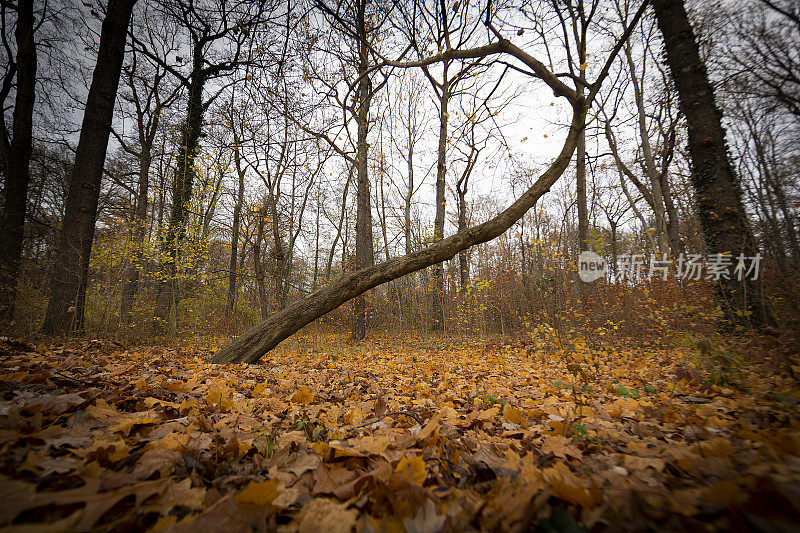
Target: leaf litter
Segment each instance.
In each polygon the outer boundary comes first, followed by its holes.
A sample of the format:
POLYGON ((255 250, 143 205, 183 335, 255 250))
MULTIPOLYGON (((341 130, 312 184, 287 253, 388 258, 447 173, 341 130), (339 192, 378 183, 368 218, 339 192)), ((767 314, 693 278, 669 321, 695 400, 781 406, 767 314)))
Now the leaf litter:
POLYGON ((790 530, 800 525, 800 390, 792 372, 799 367, 796 356, 785 373, 766 359, 727 381, 701 364, 690 349, 571 348, 542 351, 508 343, 404 344, 369 342, 336 350, 331 343, 276 352, 257 365, 213 365, 206 362, 210 349, 125 348, 117 343, 94 341, 53 348, 6 340, 0 341, 0 500, 0 526, 9 531, 207 531, 368 532, 660 530, 790 530))

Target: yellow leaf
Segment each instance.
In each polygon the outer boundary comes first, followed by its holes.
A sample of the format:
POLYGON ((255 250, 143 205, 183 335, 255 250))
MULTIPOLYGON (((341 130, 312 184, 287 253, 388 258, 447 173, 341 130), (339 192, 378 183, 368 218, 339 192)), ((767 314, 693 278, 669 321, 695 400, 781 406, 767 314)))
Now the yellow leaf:
POLYGON ((262 482, 251 481, 243 491, 236 495, 235 499, 240 502, 263 506, 269 505, 279 494, 278 488, 280 484, 277 480, 269 480, 262 482))
POLYGON ((551 485, 551 489, 552 495, 562 500, 589 508, 594 507, 595 503, 595 499, 589 491, 582 480, 573 474, 565 464, 559 462, 554 467, 546 468, 543 472, 545 478, 551 485))
POLYGON ((307 386, 301 386, 292 397, 292 402, 299 404, 307 404, 311 403, 314 399, 314 395, 307 386))
POLYGON ((142 417, 131 417, 120 420, 118 424, 111 428, 111 432, 126 432, 135 426, 140 425, 156 424, 160 422, 160 419, 152 416, 144 416, 142 417))
POLYGON ((524 413, 518 408, 511 406, 510 404, 506 404, 503 409, 503 415, 506 420, 512 423, 520 425, 525 427, 524 418, 524 413))
POLYGON ((409 480, 416 484, 421 485, 427 477, 427 473, 424 461, 419 455, 410 459, 403 457, 399 462, 395 470, 409 480))
POLYGON ((349 533, 356 524, 358 513, 354 510, 348 510, 347 505, 328 499, 318 498, 313 500, 305 506, 297 519, 299 522, 298 529, 299 533, 317 533, 323 531, 331 533, 349 533))

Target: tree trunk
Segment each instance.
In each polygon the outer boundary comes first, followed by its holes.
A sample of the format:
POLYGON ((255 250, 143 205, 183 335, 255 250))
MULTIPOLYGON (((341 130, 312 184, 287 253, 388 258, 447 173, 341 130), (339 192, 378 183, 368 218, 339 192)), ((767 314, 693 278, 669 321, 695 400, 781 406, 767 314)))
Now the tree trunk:
POLYGON ((32 150, 32 120, 35 97, 35 84, 37 65, 37 58, 34 37, 33 0, 20 0, 17 9, 17 26, 15 34, 17 43, 16 74, 17 79, 11 142, 7 142, 5 129, 0 133, 3 137, 2 145, 6 176, 5 191, 5 205, 0 234, 0 322, 10 322, 13 318, 13 313, 16 296, 16 288, 21 258, 28 187, 30 180, 30 161, 32 150))
MULTIPOLYGON (((433 242, 440 242, 444 236, 444 227, 446 211, 446 155, 448 128, 450 91, 450 81, 448 77, 448 62, 444 62, 442 82, 439 86, 440 91, 439 135, 437 153, 437 177, 435 194, 436 206, 434 225, 433 242)), ((445 285, 443 264, 434 265, 433 271, 434 285, 432 308, 432 325, 434 330, 441 330, 444 326, 444 316, 443 305, 445 285)))
POLYGON ((332 270, 336 247, 338 242, 342 238, 346 215, 347 205, 347 197, 352 176, 353 171, 351 166, 343 191, 339 221, 337 228, 337 232, 331 245, 326 265, 325 274, 326 283, 331 280, 332 270))
POLYGON ((128 27, 136 0, 110 0, 102 27, 97 61, 87 99, 73 171, 70 179, 60 240, 50 275, 50 297, 44 322, 41 329, 42 333, 54 335, 64 333, 83 326, 85 296, 87 285, 89 260, 95 228, 96 215, 104 165, 116 96, 124 55, 128 27))
POLYGON ((231 317, 233 313, 235 305, 237 285, 237 273, 238 242, 241 210, 243 203, 245 170, 241 165, 238 137, 234 133, 234 154, 236 167, 238 178, 238 185, 236 203, 234 207, 233 219, 232 224, 231 248, 229 268, 229 282, 226 309, 226 316, 231 317))
POLYGON ((569 133, 560 153, 536 182, 515 202, 491 220, 442 240, 414 253, 373 266, 369 266, 346 274, 314 293, 296 302, 253 327, 215 354, 210 360, 214 362, 256 362, 270 350, 301 328, 353 298, 378 285, 427 267, 451 259, 460 251, 493 239, 502 234, 518 220, 547 192, 563 173, 571 160, 585 120, 585 104, 582 99, 575 105, 574 115, 569 133))
POLYGON ((253 249, 254 274, 258 297, 259 308, 262 320, 269 316, 269 308, 266 296, 266 292, 264 282, 264 274, 261 256, 261 248, 264 237, 264 207, 262 206, 257 213, 258 219, 257 232, 253 249))
POLYGON ((141 148, 138 191, 133 221, 133 233, 132 238, 136 247, 134 257, 127 271, 125 284, 121 300, 120 316, 124 324, 129 324, 132 306, 138 290, 139 274, 142 263, 147 211, 148 207, 149 181, 149 172, 152 160, 151 147, 144 143, 141 148))
POLYGON ((672 195, 667 173, 665 169, 660 176, 660 181, 666 212, 668 218, 667 223, 667 231, 669 238, 670 246, 672 253, 675 257, 684 252, 683 242, 680 237, 679 215, 672 195))
MULTIPOLYGON (((465 293, 469 283, 469 255, 467 250, 463 250, 458 253, 459 263, 460 285, 461 292, 465 293)), ((465 197, 467 190, 458 188, 458 232, 461 233, 467 229, 467 216, 466 212, 467 206, 465 197)))
MULTIPOLYGON (((585 123, 581 127, 581 132, 578 139, 576 151, 576 178, 577 184, 576 188, 578 217, 578 253, 589 249, 589 227, 587 197, 586 174, 586 150, 585 123)), ((576 275, 577 279, 577 286, 582 304, 584 308, 588 306, 588 292, 589 288, 585 282, 576 275)), ((585 51, 582 49, 580 56, 581 61, 585 62, 585 51)), ((583 96, 583 87, 578 85, 577 89, 579 94, 583 96)), ((581 80, 585 81, 585 69, 581 71, 581 80)))
POLYGON ((412 241, 412 219, 411 215, 412 209, 412 201, 414 190, 414 173, 413 160, 414 150, 413 143, 414 139, 409 134, 409 141, 407 158, 407 190, 404 199, 404 228, 405 250, 406 255, 411 254, 413 250, 412 241))
POLYGON ((203 91, 206 80, 202 70, 202 52, 196 49, 193 54, 193 71, 189 88, 189 96, 186 121, 182 133, 174 180, 172 204, 170 214, 169 227, 162 245, 167 262, 162 267, 163 280, 157 297, 155 313, 155 329, 163 329, 169 316, 170 310, 176 295, 178 249, 184 237, 195 175, 194 162, 198 151, 204 118, 203 91))
POLYGON ((272 258, 272 291, 275 297, 275 308, 280 310, 282 300, 281 296, 283 293, 285 280, 284 276, 286 263, 286 252, 280 230, 279 217, 277 208, 278 196, 279 190, 274 192, 271 190, 268 196, 268 203, 270 211, 272 226, 273 243, 272 258))
MULTIPOLYGON (((756 245, 745 214, 739 181, 735 175, 728 154, 720 112, 716 106, 713 92, 683 2, 672 0, 652 0, 659 28, 664 38, 666 57, 678 94, 681 108, 687 120, 689 153, 692 161, 691 179, 696 193, 700 221, 710 253, 731 253, 734 257, 740 253, 750 256, 756 255, 756 245)), ((740 283, 732 275, 730 280, 721 280, 718 293, 725 309, 728 322, 742 322, 747 313, 735 313, 749 311, 751 324, 760 324, 769 319, 763 304, 760 282, 749 280, 740 283)))
MULTIPOLYGON (((359 82, 358 96, 357 123, 357 151, 356 162, 357 186, 356 243, 355 260, 357 271, 374 265, 372 241, 371 209, 370 186, 368 172, 368 123, 372 86, 369 78, 366 74, 369 69, 365 14, 366 0, 359 1, 357 25, 359 54, 359 72, 363 76, 359 82)), ((366 333, 366 303, 363 294, 359 293, 354 304, 354 313, 351 334, 352 339, 357 340, 365 339, 366 333)))
MULTIPOLYGON (((640 85, 637 78, 635 66, 629 45, 626 45, 625 54, 629 68, 630 78, 634 91, 634 97, 637 108, 638 126, 645 171, 649 179, 652 202, 651 206, 654 212, 656 229, 656 238, 659 254, 666 253, 668 246, 666 216, 664 199, 659 172, 656 168, 646 124, 647 115, 644 103, 643 89, 640 85)), ((674 249, 673 253, 678 254, 674 249)))

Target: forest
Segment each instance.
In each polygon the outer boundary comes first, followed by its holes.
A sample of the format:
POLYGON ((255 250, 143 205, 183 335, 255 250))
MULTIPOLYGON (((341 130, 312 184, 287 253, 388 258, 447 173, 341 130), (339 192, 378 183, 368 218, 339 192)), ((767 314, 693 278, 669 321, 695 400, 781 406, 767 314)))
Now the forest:
POLYGON ((800 523, 800 2, 795 0, 43 0, 1 0, 0 9, 0 494, 0 528, 9 531, 210 531, 363 532, 538 531, 796 531, 800 523))

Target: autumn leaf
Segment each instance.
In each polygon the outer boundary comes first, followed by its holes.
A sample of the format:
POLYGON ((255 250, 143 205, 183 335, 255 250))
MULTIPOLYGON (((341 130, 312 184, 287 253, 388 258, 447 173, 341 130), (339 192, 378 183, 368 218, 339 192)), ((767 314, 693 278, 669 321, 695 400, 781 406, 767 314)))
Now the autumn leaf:
POLYGON ((236 500, 243 503, 249 503, 254 505, 263 506, 270 504, 279 494, 279 489, 280 484, 275 480, 270 480, 262 482, 251 481, 243 491, 236 495, 236 500))
POLYGON ((295 393, 292 397, 292 401, 297 404, 304 405, 313 402, 314 398, 314 394, 310 391, 308 387, 302 385, 295 393))
POLYGON ((410 459, 406 457, 401 458, 395 469, 396 472, 415 484, 420 485, 424 482, 427 477, 427 473, 424 460, 420 456, 416 456, 410 459))

